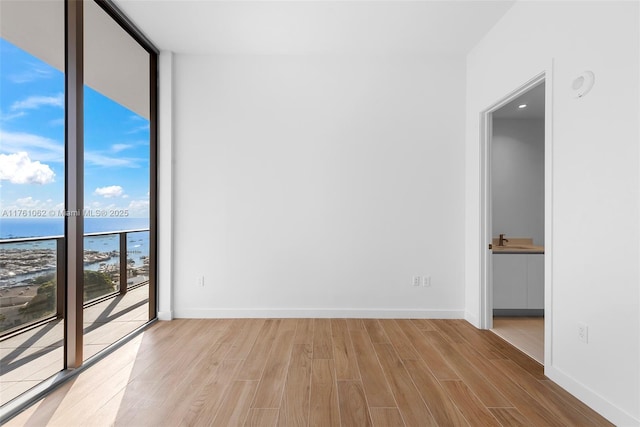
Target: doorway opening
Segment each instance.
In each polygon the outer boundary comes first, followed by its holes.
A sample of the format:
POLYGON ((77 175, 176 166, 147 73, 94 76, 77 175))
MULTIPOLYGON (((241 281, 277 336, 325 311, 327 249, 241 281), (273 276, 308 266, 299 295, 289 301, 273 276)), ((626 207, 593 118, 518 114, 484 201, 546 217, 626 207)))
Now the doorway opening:
POLYGON ((544 365, 545 345, 545 199, 545 139, 546 134, 545 117, 545 74, 543 73, 510 94, 483 113, 484 137, 482 147, 483 170, 482 221, 482 274, 483 327, 491 330, 540 363, 544 365))

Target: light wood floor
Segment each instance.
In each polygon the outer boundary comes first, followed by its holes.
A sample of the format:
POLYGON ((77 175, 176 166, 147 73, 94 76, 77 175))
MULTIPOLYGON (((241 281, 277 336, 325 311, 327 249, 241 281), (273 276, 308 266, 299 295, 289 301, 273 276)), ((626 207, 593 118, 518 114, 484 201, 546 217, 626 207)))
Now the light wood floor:
POLYGON ((218 319, 214 320, 179 320, 160 322, 11 420, 8 425, 173 426, 183 425, 210 426, 244 425, 249 426, 510 426, 602 426, 611 424, 545 377, 540 365, 489 331, 479 331, 463 320, 252 319, 218 319))
POLYGON ((540 363, 544 363, 544 317, 494 317, 492 331, 540 363))

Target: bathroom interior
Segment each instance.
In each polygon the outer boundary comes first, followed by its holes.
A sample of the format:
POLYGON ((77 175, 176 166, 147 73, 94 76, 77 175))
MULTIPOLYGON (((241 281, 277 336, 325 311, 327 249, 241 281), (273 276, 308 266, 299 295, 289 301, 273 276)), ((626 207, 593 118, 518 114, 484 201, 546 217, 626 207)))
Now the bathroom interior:
POLYGON ((544 115, 545 109, 544 102, 545 84, 542 82, 494 112, 492 116, 491 157, 491 207, 493 238, 492 245, 493 332, 497 334, 543 365, 544 359, 544 195, 545 173, 544 139, 545 131, 544 115))

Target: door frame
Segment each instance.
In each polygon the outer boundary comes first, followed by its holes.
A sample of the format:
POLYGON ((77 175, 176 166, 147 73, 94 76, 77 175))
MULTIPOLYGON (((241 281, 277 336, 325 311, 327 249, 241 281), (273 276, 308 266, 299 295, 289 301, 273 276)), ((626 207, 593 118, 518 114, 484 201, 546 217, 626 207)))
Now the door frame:
POLYGON ((545 83, 545 179, 544 189, 545 211, 544 217, 545 225, 545 251, 544 258, 545 272, 544 277, 545 299, 544 366, 551 366, 552 298, 552 218, 552 171, 552 76, 553 62, 548 68, 539 73, 504 96, 486 109, 480 112, 480 245, 480 309, 479 323, 481 329, 491 329, 493 325, 493 277, 491 251, 488 246, 492 243, 493 232, 492 227, 492 192, 491 159, 492 121, 494 112, 542 82, 545 83))

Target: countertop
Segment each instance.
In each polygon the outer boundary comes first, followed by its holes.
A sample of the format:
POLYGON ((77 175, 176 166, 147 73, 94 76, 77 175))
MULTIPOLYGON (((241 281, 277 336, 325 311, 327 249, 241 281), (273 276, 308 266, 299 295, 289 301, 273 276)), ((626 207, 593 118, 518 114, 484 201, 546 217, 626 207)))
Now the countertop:
POLYGON ((533 239, 529 238, 511 238, 507 237, 507 241, 504 246, 498 246, 499 238, 492 238, 492 252, 495 254, 544 254, 544 247, 533 245, 533 239))

